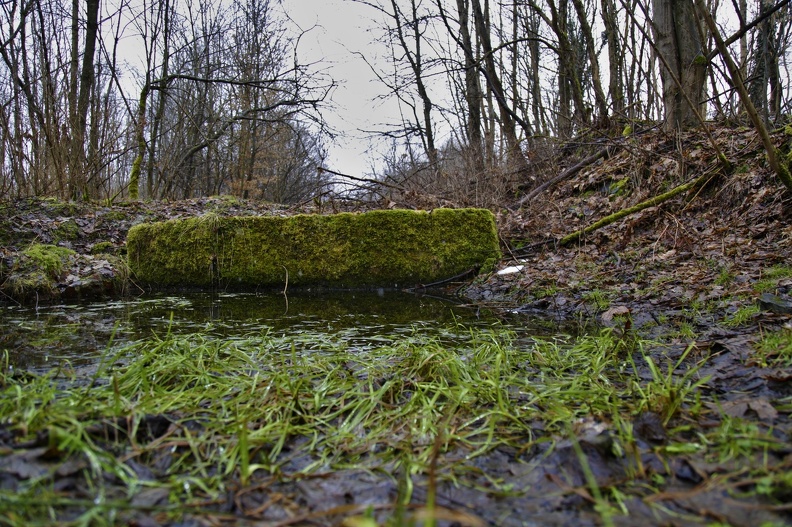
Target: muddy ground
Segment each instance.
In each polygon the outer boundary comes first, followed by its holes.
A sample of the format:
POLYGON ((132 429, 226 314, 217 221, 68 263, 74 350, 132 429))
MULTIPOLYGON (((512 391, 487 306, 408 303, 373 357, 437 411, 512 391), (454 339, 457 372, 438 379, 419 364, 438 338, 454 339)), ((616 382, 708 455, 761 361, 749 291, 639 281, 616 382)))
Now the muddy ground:
MULTIPOLYGON (((734 166, 730 172, 722 170, 703 137, 695 134, 676 139, 657 132, 618 142, 609 155, 519 207, 515 201, 496 211, 505 257, 494 272, 452 287, 467 302, 498 309, 506 316, 590 321, 664 343, 663 360, 674 361, 692 344, 689 362, 710 357, 699 374, 711 376, 705 391, 721 402, 704 420, 690 424, 689 438, 694 442, 697 429, 715 426, 723 414, 749 422, 774 442, 773 448, 719 463, 688 453, 663 458, 657 447, 668 442, 667 430, 651 412, 635 416, 633 424, 646 473, 636 479, 625 459, 612 456, 607 435, 593 423, 577 423, 579 443, 600 487, 630 486, 622 505, 629 514, 612 518, 616 525, 792 525, 792 481, 781 476, 773 492, 763 493, 750 471, 753 463, 769 464, 776 475, 792 472, 792 361, 778 362, 756 352, 765 334, 792 330, 792 199, 767 169, 760 143, 751 129, 716 129, 715 135, 734 166), (561 237, 709 171, 713 175, 707 184, 589 234, 570 246, 559 246, 561 237), (662 492, 649 491, 640 480, 663 481, 662 492)), ((39 302, 145 292, 123 269, 125 233, 134 224, 213 212, 223 215, 317 212, 314 204, 291 208, 218 197, 175 202, 143 202, 109 205, 63 203, 42 199, 22 199, 0 205, 0 289, 6 302, 39 302), (35 269, 23 250, 36 242, 74 249, 67 266, 35 282, 25 281, 35 269)), ((436 502, 448 512, 445 525, 600 525, 603 521, 594 504, 575 444, 561 439, 551 449, 548 443, 535 443, 525 450, 498 448, 475 459, 464 485, 438 483, 436 502), (507 493, 491 485, 495 476, 521 492, 507 493)), ((205 511, 171 525, 342 525, 345 517, 363 513, 370 503, 392 504, 399 492, 398 480, 349 469, 296 480, 262 476, 249 486, 201 508, 205 511)), ((19 444, 13 431, 2 425, 0 439, 6 460, 46 463, 47 437, 19 444)), ((156 525, 164 517, 144 511, 162 504, 168 496, 153 491, 138 498, 140 511, 125 518, 128 525, 156 525)), ((81 487, 76 469, 55 480, 65 494, 89 498, 90 491, 81 487)), ((24 471, 1 463, 0 485, 9 489, 25 481, 24 471)), ((341 202, 323 204, 321 213, 359 208, 341 202)), ((427 478, 417 482, 413 496, 419 503, 429 487, 427 478)), ((290 446, 296 473, 302 463, 299 440, 290 446)), ((558 172, 591 151, 582 146, 579 154, 562 160, 558 172)), ((154 438, 166 433, 168 424, 152 422, 154 438)), ((453 450, 444 454, 444 463, 468 453, 453 450)), ((781 147, 789 138, 780 132, 775 138, 781 147)), ((416 204, 395 200, 400 207, 416 204)))

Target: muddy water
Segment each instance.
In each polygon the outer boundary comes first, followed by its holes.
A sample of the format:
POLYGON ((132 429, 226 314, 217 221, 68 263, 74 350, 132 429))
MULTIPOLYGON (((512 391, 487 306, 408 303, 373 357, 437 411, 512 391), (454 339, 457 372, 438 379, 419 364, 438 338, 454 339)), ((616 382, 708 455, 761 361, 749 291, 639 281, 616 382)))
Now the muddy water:
MULTIPOLYGON (((201 332, 215 336, 236 337, 265 330, 281 334, 307 332, 324 338, 343 339, 346 345, 365 347, 376 345, 380 336, 419 331, 435 336, 451 345, 460 344, 469 337, 470 328, 504 324, 493 313, 463 305, 453 298, 380 291, 376 292, 342 292, 315 294, 226 294, 149 295, 129 300, 37 306, 0 305, 0 350, 7 350, 12 367, 37 371, 57 367, 90 367, 109 349, 154 335, 201 332)), ((524 329, 525 320, 512 326, 524 329)))

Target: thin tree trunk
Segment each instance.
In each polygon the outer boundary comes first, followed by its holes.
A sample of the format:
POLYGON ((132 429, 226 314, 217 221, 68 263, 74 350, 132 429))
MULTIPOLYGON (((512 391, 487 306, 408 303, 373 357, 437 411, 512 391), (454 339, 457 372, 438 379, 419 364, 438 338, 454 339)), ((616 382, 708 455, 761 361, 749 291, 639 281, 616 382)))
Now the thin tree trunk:
POLYGON ((753 104, 750 95, 740 74, 739 67, 735 64, 714 20, 702 0, 695 0, 696 7, 700 15, 708 26, 718 49, 727 67, 733 84, 737 90, 748 115, 761 138, 766 152, 769 166, 777 176, 789 193, 792 193, 792 176, 786 162, 779 159, 779 154, 773 143, 766 127, 753 104))
POLYGON ((609 71, 609 93, 611 104, 612 113, 623 117, 624 107, 623 78, 622 77, 624 56, 622 50, 619 39, 617 14, 615 3, 611 0, 601 0, 602 17, 608 49, 609 71))
POLYGON ((79 90, 77 96, 77 118, 76 127, 73 131, 72 154, 73 170, 70 176, 70 192, 72 198, 85 200, 91 198, 87 186, 85 143, 85 139, 90 102, 90 98, 94 89, 94 64, 99 25, 98 20, 99 0, 86 0, 86 27, 84 51, 79 83, 79 90))
POLYGON ((482 173, 484 169, 483 143, 481 111, 482 97, 481 88, 479 82, 477 66, 475 60, 474 49, 469 26, 469 0, 456 0, 458 13, 460 37, 460 44, 463 49, 465 73, 465 101, 467 105, 467 136, 473 165, 473 169, 476 174, 482 173))
MULTIPOLYGON (((164 118, 168 93, 168 80, 158 86, 157 95, 157 105, 151 125, 150 136, 150 153, 147 165, 146 176, 146 197, 151 198, 156 197, 156 191, 159 181, 155 181, 155 166, 158 155, 159 139, 162 123, 164 118)), ((166 0, 159 3, 162 13, 163 25, 162 44, 163 48, 162 57, 161 78, 168 79, 170 72, 170 62, 171 22, 171 13, 172 7, 171 0, 166 0)))
POLYGON ((148 79, 141 92, 138 104, 137 118, 136 123, 135 140, 137 151, 136 156, 133 161, 129 181, 129 199, 136 202, 139 198, 139 193, 141 166, 146 152, 145 129, 145 119, 147 108, 147 100, 151 89, 148 79))
MULTIPOLYGON (((516 132, 515 117, 506 100, 502 83, 495 66, 493 50, 488 25, 479 0, 472 0, 473 13, 475 25, 484 56, 484 72, 489 87, 492 91, 499 108, 501 131, 507 142, 509 159, 520 170, 528 165, 522 153, 516 132)), ((530 134, 530 128, 526 123, 520 122, 526 134, 530 134)))
POLYGON ((602 128, 608 128, 609 118, 606 97, 602 85, 600 76, 599 63, 592 34, 591 25, 588 20, 588 14, 583 4, 582 0, 572 0, 574 6, 577 13, 581 31, 586 45, 586 49, 591 69, 591 80, 595 95, 595 102, 597 109, 597 125, 602 128))
POLYGON ((397 37, 412 71, 421 103, 423 124, 421 137, 426 155, 433 170, 438 170, 438 155, 435 143, 432 119, 432 111, 433 105, 424 81, 423 62, 421 47, 422 38, 419 27, 417 8, 415 0, 411 0, 410 5, 411 9, 413 33, 412 37, 414 41, 415 51, 411 53, 402 28, 402 21, 396 0, 390 0, 393 11, 393 16, 396 28, 397 37))

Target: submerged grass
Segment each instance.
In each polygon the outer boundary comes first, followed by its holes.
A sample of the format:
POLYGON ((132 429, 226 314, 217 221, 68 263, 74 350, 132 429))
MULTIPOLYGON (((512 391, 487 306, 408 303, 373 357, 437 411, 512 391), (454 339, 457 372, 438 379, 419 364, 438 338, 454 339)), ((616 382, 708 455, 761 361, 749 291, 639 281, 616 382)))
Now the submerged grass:
MULTIPOLYGON (((352 469, 392 479, 400 494, 391 503, 379 504, 394 525, 409 524, 419 517, 427 524, 453 513, 435 505, 435 487, 441 484, 468 485, 476 458, 502 447, 525 453, 533 446, 566 438, 571 424, 590 419, 612 424, 614 456, 635 456, 635 476, 643 474, 631 424, 633 416, 650 410, 661 414, 664 425, 677 416, 697 413, 707 380, 696 377, 700 363, 680 376, 674 375, 689 350, 665 374, 648 354, 646 342, 608 330, 583 338, 524 339, 498 327, 491 331, 471 330, 467 341, 455 347, 421 335, 381 335, 376 346, 361 347, 315 334, 275 335, 266 332, 228 339, 197 335, 154 337, 110 352, 88 385, 56 374, 20 375, 5 366, 0 377, 0 431, 16 445, 27 442, 29 449, 6 448, 3 468, 24 461, 25 474, 0 489, 0 523, 15 525, 45 524, 56 520, 74 524, 112 524, 119 518, 143 511, 170 519, 201 512, 230 493, 240 495, 250 489, 352 469), (65 474, 83 482, 69 499, 57 483, 65 474), (410 510, 416 484, 429 487, 423 508, 410 510), (649 383, 639 375, 639 361, 648 363, 649 383)), ((747 457, 774 447, 770 442, 745 440, 730 449, 732 438, 719 427, 700 442, 712 451, 747 457)), ((624 491, 614 487, 600 493, 580 445, 575 449, 603 522, 610 522, 624 491)), ((526 491, 493 476, 486 492, 506 496, 526 491)), ((789 483, 770 467, 754 477, 771 478, 770 486, 789 488, 789 483)), ((476 525, 472 518, 454 517, 460 525, 476 525)), ((349 518, 362 518, 361 511, 347 510, 349 518)))

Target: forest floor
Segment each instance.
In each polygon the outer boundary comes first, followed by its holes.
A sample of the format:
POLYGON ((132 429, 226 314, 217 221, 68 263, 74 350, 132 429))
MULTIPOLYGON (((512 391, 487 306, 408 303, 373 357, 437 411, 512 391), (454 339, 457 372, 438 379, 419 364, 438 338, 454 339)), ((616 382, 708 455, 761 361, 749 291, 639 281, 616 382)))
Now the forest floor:
MULTIPOLYGON (((792 199, 768 170, 758 136, 752 130, 727 128, 714 132, 721 148, 733 164, 732 174, 725 176, 705 136, 697 132, 676 139, 656 132, 613 146, 613 154, 556 185, 516 212, 506 209, 497 216, 501 236, 508 248, 498 272, 463 288, 467 298, 527 314, 553 315, 560 318, 597 316, 609 323, 614 313, 629 311, 633 327, 650 337, 713 340, 740 331, 756 330, 761 324, 788 323, 792 307, 789 303, 792 286, 792 199), (650 207, 596 231, 567 246, 560 247, 558 240, 615 212, 633 206, 685 182, 711 173, 706 184, 659 205, 650 207)), ((790 138, 779 133, 779 143, 790 138)))
MULTIPOLYGON (((561 320, 596 321, 617 336, 662 343, 665 355, 653 355, 659 370, 649 365, 637 369, 647 381, 668 375, 670 397, 691 387, 690 371, 707 383, 695 385, 707 394, 696 413, 687 408, 657 422, 658 409, 642 409, 631 424, 646 452, 657 454, 640 477, 660 490, 650 496, 638 491, 618 502, 627 516, 603 514, 596 489, 608 489, 611 502, 627 476, 612 457, 590 453, 602 448, 602 434, 583 422, 582 450, 571 445, 544 453, 545 479, 529 482, 537 488, 562 488, 565 498, 532 505, 538 515, 502 525, 562 525, 573 519, 579 523, 679 525, 792 525, 792 425, 789 418, 792 411, 792 199, 769 171, 757 133, 748 128, 716 128, 713 135, 733 167, 725 174, 705 136, 697 131, 678 138, 655 132, 613 140, 608 155, 520 206, 506 202, 496 215, 505 257, 493 272, 454 287, 467 302, 500 310, 505 316, 561 320), (705 184, 593 232, 563 247, 557 240, 616 211, 630 207, 705 174, 712 174, 705 184), (707 444, 716 428, 730 438, 736 452, 713 459, 683 445, 707 444), (564 465, 584 455, 589 455, 590 467, 565 484, 561 477, 564 465), (570 516, 564 510, 597 510, 593 516, 570 516)), ((109 205, 68 203, 44 199, 22 199, 0 205, 0 302, 31 302, 143 293, 123 265, 126 232, 134 224, 213 213, 224 215, 281 215, 354 209, 348 204, 324 203, 319 211, 313 202, 292 208, 221 197, 171 202, 139 202, 109 205), (67 250, 54 254, 32 248, 43 245, 67 250)), ((482 496, 452 490, 435 498, 447 511, 465 509, 470 516, 448 516, 446 525, 499 524, 495 515, 479 514, 485 523, 476 523, 475 514, 489 506, 503 517, 508 494, 482 496)), ((507 459, 515 453, 496 449, 483 456, 479 466, 500 465, 496 472, 505 479, 522 473, 507 459)), ((316 498, 340 476, 329 476, 325 481, 305 480, 316 498)), ((4 424, 0 434, 4 455, 16 449, 4 424)), ((576 160, 591 154, 591 147, 580 145, 576 160)), ((791 139, 780 131, 775 137, 780 148, 791 139)), ((304 517, 304 524, 323 523, 318 517, 304 517)), ((574 163, 562 160, 557 173, 574 163)))

